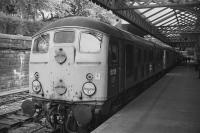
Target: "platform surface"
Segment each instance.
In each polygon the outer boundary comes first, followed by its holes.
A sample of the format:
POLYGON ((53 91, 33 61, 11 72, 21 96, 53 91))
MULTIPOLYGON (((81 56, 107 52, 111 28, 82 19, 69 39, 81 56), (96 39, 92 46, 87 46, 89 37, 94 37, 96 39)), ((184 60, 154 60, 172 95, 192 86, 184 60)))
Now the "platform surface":
POLYGON ((92 132, 93 133, 200 133, 200 79, 198 79, 198 73, 194 71, 194 68, 183 66, 178 66, 168 73, 157 82, 135 99, 118 112, 92 132))

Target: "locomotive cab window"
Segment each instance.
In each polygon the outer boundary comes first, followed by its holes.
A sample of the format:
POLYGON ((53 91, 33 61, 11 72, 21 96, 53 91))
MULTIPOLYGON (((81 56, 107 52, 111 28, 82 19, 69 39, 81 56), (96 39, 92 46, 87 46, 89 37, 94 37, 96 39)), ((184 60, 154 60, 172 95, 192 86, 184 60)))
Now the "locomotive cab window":
POLYGON ((103 36, 101 33, 93 32, 83 32, 81 33, 80 44, 80 52, 91 53, 95 53, 100 52, 101 48, 101 44, 103 36))
POLYGON ((57 31, 59 32, 55 32, 54 37, 54 42, 57 43, 73 43, 75 38, 75 32, 73 31, 57 31))
POLYGON ((47 53, 48 52, 49 44, 49 38, 50 38, 49 34, 42 34, 34 40, 33 47, 33 53, 47 53))

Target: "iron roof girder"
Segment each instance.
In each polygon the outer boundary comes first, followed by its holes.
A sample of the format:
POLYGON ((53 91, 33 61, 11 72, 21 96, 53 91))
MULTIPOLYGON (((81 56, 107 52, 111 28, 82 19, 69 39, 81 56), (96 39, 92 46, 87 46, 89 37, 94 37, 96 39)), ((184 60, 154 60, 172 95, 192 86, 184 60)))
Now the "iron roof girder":
POLYGON ((126 2, 129 3, 127 2, 137 3, 137 5, 126 4, 130 6, 127 8, 120 8, 116 10, 125 10, 129 9, 127 10, 139 9, 150 8, 165 7, 174 7, 172 8, 181 7, 193 7, 199 4, 200 4, 200 1, 195 0, 191 1, 183 1, 185 2, 175 0, 173 3, 173 0, 164 0, 166 1, 160 0, 154 0, 153 3, 155 4, 151 4, 152 2, 152 0, 138 1, 137 1, 130 0, 126 2))
MULTIPOLYGON (((162 31, 162 34, 186 34, 191 33, 196 34, 200 34, 200 26, 192 25, 193 26, 189 25, 175 25, 171 26, 160 26, 156 27, 161 31, 162 31)), ((153 32, 155 33, 153 34, 161 34, 159 33, 153 32)))
POLYGON ((160 33, 160 32, 157 28, 146 21, 137 13, 133 10, 118 10, 116 9, 126 8, 124 7, 128 8, 124 4, 123 2, 118 0, 119 1, 115 0, 90 0, 93 1, 95 3, 99 4, 105 8, 109 10, 111 10, 117 15, 121 17, 130 23, 134 25, 135 25, 141 29, 144 29, 142 30, 146 31, 153 36, 163 41, 164 42, 169 42, 170 40, 168 38, 161 34, 156 34, 158 35, 153 34, 154 32, 155 31, 159 33, 160 33))
MULTIPOLYGON (((90 0, 109 10, 111 10, 117 15, 140 28, 164 42, 170 42, 177 41, 177 40, 181 42, 187 42, 187 40, 182 40, 178 39, 180 37, 176 37, 177 39, 173 40, 169 37, 167 37, 167 35, 172 34, 189 34, 194 33, 195 35, 200 33, 200 31, 198 27, 193 29, 196 29, 194 30, 186 27, 182 28, 177 28, 177 30, 172 29, 171 31, 164 31, 166 30, 161 31, 158 26, 153 25, 155 24, 151 24, 151 20, 150 22, 144 20, 146 19, 140 16, 147 12, 148 12, 157 6, 158 7, 171 7, 177 13, 184 11, 185 12, 190 11, 188 12, 198 17, 198 20, 196 20, 196 23, 200 23, 199 20, 200 22, 200 2, 195 0, 188 2, 187 1, 184 3, 167 3, 169 4, 164 3, 160 3, 156 5, 144 4, 146 7, 144 8, 149 8, 145 11, 140 13, 140 14, 135 11, 136 8, 139 9, 143 6, 138 5, 141 7, 135 6, 128 6, 126 5, 124 0, 90 0)), ((192 24, 190 23, 189 22, 193 21, 192 16, 189 15, 187 19, 187 23, 182 21, 184 20, 180 17, 178 17, 181 21, 178 23, 186 25, 185 24, 192 24)), ((168 25, 173 27, 176 22, 171 25, 172 24, 168 25)), ((156 3, 158 1, 164 1, 162 0, 156 0, 156 3)), ((147 1, 151 1, 153 0, 144 0, 147 1)), ((172 0, 165 0, 168 1, 174 1, 172 0)), ((154 3, 155 1, 155 0, 153 1, 154 3)), ((195 24, 194 24, 195 26, 197 25, 195 24)), ((130 1, 132 0, 128 0, 130 1)))

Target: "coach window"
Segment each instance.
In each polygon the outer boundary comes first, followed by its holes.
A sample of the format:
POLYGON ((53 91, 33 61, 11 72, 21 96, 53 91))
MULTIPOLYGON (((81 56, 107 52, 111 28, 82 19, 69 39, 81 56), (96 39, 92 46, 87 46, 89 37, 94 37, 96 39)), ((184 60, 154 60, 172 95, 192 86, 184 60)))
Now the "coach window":
POLYGON ((49 38, 50 38, 49 34, 42 34, 34 40, 33 49, 33 53, 47 53, 48 52, 49 44, 49 38))
POLYGON ((101 33, 93 32, 83 32, 81 33, 80 44, 80 52, 91 53, 96 53, 100 52, 101 48, 101 44, 103 36, 101 33))
POLYGON ((73 43, 75 38, 75 32, 73 31, 57 31, 56 33, 55 31, 54 38, 54 42, 57 43, 73 43))

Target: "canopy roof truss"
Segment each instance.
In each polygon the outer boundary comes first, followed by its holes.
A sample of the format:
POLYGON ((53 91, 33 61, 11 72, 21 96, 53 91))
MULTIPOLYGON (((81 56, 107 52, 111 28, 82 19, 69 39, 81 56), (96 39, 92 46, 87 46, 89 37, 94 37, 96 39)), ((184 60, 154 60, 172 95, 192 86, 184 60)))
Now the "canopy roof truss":
POLYGON ((194 36, 200 33, 200 0, 91 0, 94 2, 112 11, 117 15, 121 17, 130 23, 135 25, 146 31, 150 34, 164 42, 172 45, 174 43, 181 42, 179 43, 186 42, 194 42, 195 38, 190 36, 194 36))

